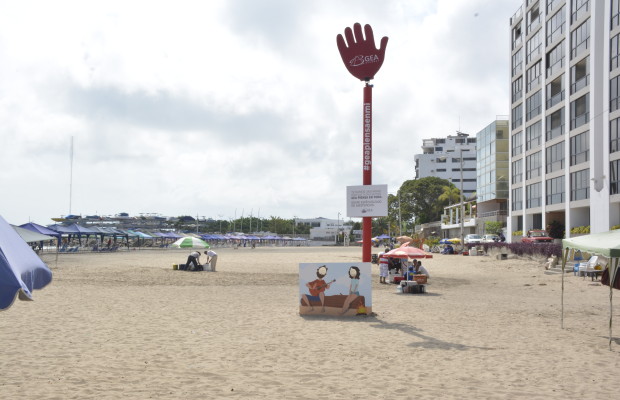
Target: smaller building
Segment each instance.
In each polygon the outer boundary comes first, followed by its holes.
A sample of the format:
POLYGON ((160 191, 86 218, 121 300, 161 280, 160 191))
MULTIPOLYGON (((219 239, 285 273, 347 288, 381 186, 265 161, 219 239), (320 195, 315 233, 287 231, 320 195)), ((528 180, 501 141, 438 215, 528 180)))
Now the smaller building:
POLYGON ((351 222, 346 222, 341 219, 334 220, 321 217, 310 219, 295 219, 295 224, 298 226, 302 225, 310 227, 310 233, 309 238, 312 240, 320 240, 333 241, 338 233, 343 232, 350 232, 353 226, 351 222))

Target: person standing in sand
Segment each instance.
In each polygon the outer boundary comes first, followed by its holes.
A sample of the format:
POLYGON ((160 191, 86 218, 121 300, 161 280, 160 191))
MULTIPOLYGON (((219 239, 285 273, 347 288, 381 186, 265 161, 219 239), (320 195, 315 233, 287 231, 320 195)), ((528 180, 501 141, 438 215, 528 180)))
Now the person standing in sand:
POLYGON ((327 274, 328 269, 325 264, 317 268, 316 274, 318 279, 310 282, 306 283, 306 287, 309 289, 310 295, 304 294, 302 295, 302 299, 311 307, 311 311, 314 311, 314 307, 312 306, 311 301, 320 301, 322 307, 321 312, 325 311, 324 303, 325 297, 325 290, 329 289, 331 284, 336 280, 332 280, 330 283, 326 283, 324 279, 323 279, 327 274))
POLYGON ((387 283, 386 278, 388 277, 389 265, 388 257, 384 256, 386 255, 384 254, 391 250, 388 249, 390 248, 385 248, 385 251, 379 254, 379 269, 380 283, 385 284, 387 283))
POLYGON ((205 253, 207 256, 207 258, 206 263, 210 263, 211 271, 214 272, 216 271, 216 265, 218 257, 217 252, 216 254, 213 250, 209 250, 205 253))

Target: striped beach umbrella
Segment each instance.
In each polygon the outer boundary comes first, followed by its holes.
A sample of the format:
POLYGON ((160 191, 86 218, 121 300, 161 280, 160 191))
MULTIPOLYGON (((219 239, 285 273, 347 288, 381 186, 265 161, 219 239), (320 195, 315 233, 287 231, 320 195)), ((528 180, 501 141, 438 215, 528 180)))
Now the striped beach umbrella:
POLYGON ((210 248, 209 244, 203 240, 199 238, 193 237, 184 237, 174 242, 171 246, 179 248, 210 248))

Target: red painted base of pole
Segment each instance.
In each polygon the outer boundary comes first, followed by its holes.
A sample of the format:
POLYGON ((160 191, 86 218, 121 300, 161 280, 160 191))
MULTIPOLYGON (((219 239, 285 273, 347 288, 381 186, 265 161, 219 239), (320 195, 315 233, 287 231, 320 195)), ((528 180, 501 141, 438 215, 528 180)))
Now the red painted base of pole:
POLYGON ((372 217, 363 217, 363 231, 362 258, 362 262, 371 262, 371 252, 372 222, 372 217))

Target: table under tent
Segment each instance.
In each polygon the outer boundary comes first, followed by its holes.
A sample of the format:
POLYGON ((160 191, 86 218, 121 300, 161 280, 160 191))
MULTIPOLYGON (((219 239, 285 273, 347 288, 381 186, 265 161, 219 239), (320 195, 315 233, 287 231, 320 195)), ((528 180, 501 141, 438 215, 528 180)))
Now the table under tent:
POLYGON ((610 304, 609 327, 609 347, 611 351, 612 333, 613 295, 614 283, 616 279, 620 257, 620 229, 611 231, 581 236, 562 240, 563 255, 562 260, 562 272, 561 309, 561 325, 564 329, 564 279, 566 264, 572 252, 579 251, 593 255, 603 256, 609 259, 607 266, 609 277, 609 285, 610 289, 609 298, 610 304))

